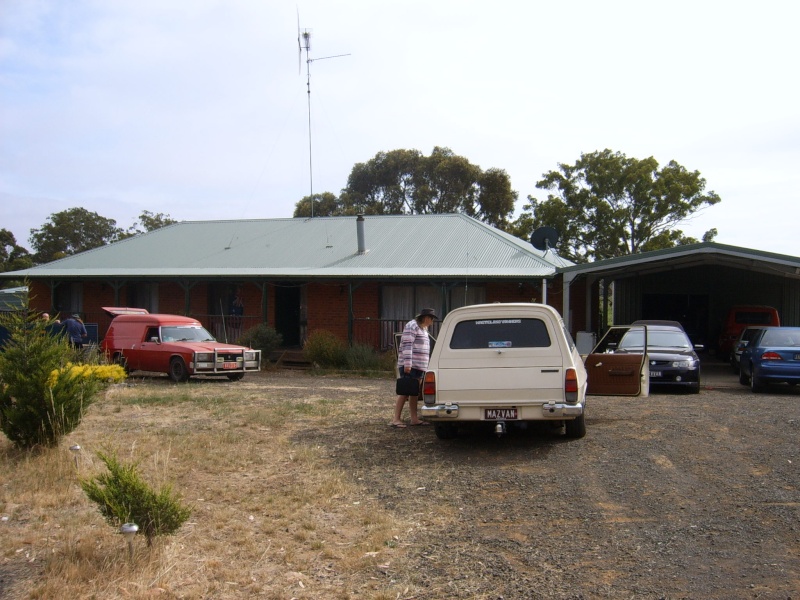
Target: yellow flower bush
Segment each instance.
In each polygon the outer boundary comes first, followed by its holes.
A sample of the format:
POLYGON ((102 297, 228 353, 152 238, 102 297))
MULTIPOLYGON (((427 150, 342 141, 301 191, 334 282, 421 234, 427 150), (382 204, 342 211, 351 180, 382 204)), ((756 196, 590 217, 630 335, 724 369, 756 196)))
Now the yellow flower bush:
POLYGON ((64 367, 52 370, 48 378, 47 384, 50 389, 55 388, 61 378, 77 379, 80 378, 88 380, 90 379, 104 383, 118 383, 122 381, 126 378, 126 374, 123 368, 118 365, 102 365, 80 364, 67 363, 64 367))
POLYGON ((23 310, 0 314, 0 323, 9 333, 0 356, 0 429, 16 447, 25 449, 40 446, 57 446, 60 439, 74 430, 80 423, 85 412, 105 386, 126 379, 124 369, 118 365, 101 364, 102 358, 86 353, 77 354, 67 345, 62 336, 54 335, 46 328, 50 323, 26 306, 23 310), (76 357, 88 363, 76 362, 76 357))

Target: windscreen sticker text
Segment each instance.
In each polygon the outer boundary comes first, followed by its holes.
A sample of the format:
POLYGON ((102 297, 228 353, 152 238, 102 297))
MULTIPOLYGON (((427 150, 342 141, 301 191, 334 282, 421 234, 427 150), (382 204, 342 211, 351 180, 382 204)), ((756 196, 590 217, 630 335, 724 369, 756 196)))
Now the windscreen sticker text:
POLYGON ((475 325, 487 325, 510 324, 517 324, 521 323, 522 319, 496 319, 494 320, 479 320, 475 321, 475 325))
POLYGON ((488 343, 488 347, 491 348, 508 348, 512 347, 512 342, 510 341, 489 341, 488 343))

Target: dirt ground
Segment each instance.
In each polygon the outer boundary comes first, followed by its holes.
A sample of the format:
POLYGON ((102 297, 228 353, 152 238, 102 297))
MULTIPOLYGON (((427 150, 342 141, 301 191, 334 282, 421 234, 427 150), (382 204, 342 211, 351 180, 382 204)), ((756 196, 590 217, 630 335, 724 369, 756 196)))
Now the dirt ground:
MULTIPOLYGON (((424 521, 437 513, 458 515, 443 529, 420 527, 407 568, 414 570, 427 598, 670 598, 800 598, 800 446, 800 389, 776 386, 765 394, 751 394, 723 364, 709 364, 704 388, 699 395, 657 392, 642 400, 602 397, 589 399, 586 438, 570 442, 551 431, 513 431, 499 439, 490 432, 476 431, 446 442, 436 439, 431 427, 370 430, 367 435, 347 425, 297 434, 327 448, 333 461, 350 472, 389 509, 424 521)), ((388 422, 391 408, 387 397, 383 419, 388 422)))
MULTIPOLYGON (((123 578, 100 586, 93 578, 73 580, 74 597, 263 598, 478 599, 484 600, 632 598, 663 599, 800 598, 800 389, 776 386, 763 394, 753 394, 721 363, 706 365, 701 394, 656 392, 646 399, 595 397, 588 401, 586 438, 568 441, 551 429, 512 430, 502 438, 481 430, 463 432, 455 440, 437 440, 432 427, 388 428, 394 400, 392 379, 312 375, 294 371, 269 371, 233 384, 192 382, 178 387, 163 378, 132 381, 125 394, 153 388, 182 396, 169 405, 129 403, 117 393, 93 408, 75 437, 87 446, 111 430, 119 447, 137 447, 173 439, 172 459, 180 488, 197 507, 197 515, 219 529, 190 527, 164 548, 158 562, 177 556, 137 593, 123 578), (298 513, 276 510, 276 494, 293 495, 320 483, 305 482, 296 460, 274 455, 270 440, 279 434, 292 455, 310 456, 316 472, 334 471, 345 480, 347 492, 331 491, 334 500, 315 507, 308 498, 293 503, 298 513), (366 519, 359 516, 360 507, 384 518, 391 540, 348 560, 339 548, 359 548, 366 519), (235 451, 207 455, 217 464, 180 471, 182 447, 213 436, 235 451), (272 422, 273 416, 292 404, 295 416, 272 422), (236 399, 222 403, 210 398, 229 389, 236 399), (241 524, 241 511, 254 516, 256 529, 241 524), (329 520, 315 527, 310 519, 329 520)), ((0 598, 53 597, 38 582, 54 566, 19 558, 40 550, 39 521, 8 502, 22 502, 13 478, 5 479, 8 535, 17 531, 19 545, 7 548, 0 569, 0 598)), ((64 484, 65 507, 84 528, 98 520, 77 491, 64 484)), ((107 540, 90 551, 98 564, 117 545, 107 540)), ((73 542, 68 536, 47 555, 57 556, 73 542)), ((66 569, 73 560, 67 550, 58 564, 66 569)))

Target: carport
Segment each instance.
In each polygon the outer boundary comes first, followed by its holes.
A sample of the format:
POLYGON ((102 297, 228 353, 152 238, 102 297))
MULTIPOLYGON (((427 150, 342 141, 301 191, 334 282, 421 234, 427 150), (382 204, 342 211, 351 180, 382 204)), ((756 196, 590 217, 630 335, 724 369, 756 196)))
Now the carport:
POLYGON ((694 341, 706 345, 712 353, 715 348, 721 322, 732 305, 767 305, 777 308, 783 325, 800 325, 800 258, 709 242, 704 242, 562 268, 558 270, 562 285, 564 306, 569 308, 564 317, 573 336, 582 330, 599 334, 610 324, 626 324, 638 319, 669 319, 681 322, 694 341))

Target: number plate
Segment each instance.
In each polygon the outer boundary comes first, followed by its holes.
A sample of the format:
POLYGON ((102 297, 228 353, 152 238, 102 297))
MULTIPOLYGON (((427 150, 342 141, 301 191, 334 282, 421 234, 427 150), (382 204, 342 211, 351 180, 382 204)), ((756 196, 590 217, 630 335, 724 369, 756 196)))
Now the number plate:
POLYGON ((238 364, 235 362, 224 362, 222 366, 223 366, 223 369, 234 369, 238 368, 238 364))
POLYGON ((659 378, 663 375, 662 374, 661 372, 654 371, 650 371, 650 377, 653 378, 659 378))
POLYGON ((516 420, 518 417, 517 408, 489 408, 485 410, 485 420, 516 420))

